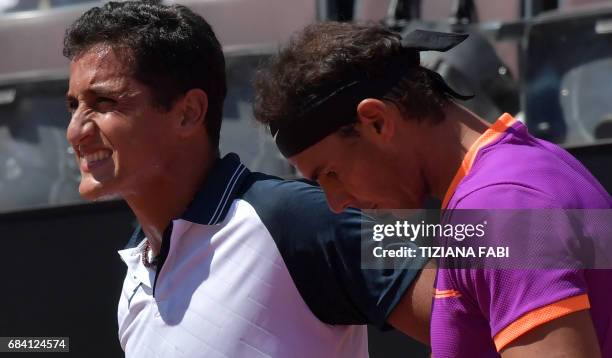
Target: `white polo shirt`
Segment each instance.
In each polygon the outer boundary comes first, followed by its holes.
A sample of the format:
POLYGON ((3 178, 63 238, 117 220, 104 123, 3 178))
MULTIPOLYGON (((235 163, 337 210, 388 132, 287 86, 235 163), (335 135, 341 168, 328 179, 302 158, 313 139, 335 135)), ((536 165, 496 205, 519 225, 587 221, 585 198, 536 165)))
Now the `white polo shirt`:
POLYGON ((288 181, 248 171, 234 153, 219 161, 192 203, 181 217, 174 220, 165 232, 157 269, 148 269, 142 264, 141 253, 145 238, 138 229, 127 248, 118 253, 128 267, 118 310, 120 344, 128 357, 368 357, 366 322, 384 326, 387 317, 417 274, 415 270, 360 270, 360 228, 363 217, 355 210, 337 216, 328 211, 323 193, 317 188, 299 181, 288 181))

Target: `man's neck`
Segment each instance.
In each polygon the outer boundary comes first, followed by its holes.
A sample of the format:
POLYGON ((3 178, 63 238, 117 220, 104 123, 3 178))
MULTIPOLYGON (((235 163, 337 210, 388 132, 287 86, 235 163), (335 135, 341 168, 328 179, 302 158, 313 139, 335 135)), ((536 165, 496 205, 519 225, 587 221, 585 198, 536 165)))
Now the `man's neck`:
POLYGON ((430 127, 426 137, 430 147, 422 154, 429 157, 423 163, 427 163, 425 171, 431 194, 442 201, 466 154, 479 137, 488 129, 489 125, 486 121, 459 105, 452 103, 444 108, 445 119, 440 124, 430 127))
POLYGON ((152 251, 155 256, 159 253, 164 232, 172 220, 180 217, 190 204, 218 158, 214 156, 206 160, 199 166, 192 162, 188 163, 176 163, 172 169, 167 171, 167 175, 149 183, 134 193, 124 196, 124 198, 136 216, 149 242, 152 251))

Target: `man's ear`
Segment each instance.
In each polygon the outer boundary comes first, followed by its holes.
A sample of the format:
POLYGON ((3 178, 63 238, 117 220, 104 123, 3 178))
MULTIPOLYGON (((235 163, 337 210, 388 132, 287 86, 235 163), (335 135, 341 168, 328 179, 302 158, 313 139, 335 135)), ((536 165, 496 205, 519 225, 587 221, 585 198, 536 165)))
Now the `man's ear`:
POLYGON ((177 124, 179 131, 183 134, 188 136, 198 130, 201 130, 204 126, 204 122, 208 107, 208 98, 206 93, 202 90, 197 88, 187 91, 182 100, 183 103, 182 108, 182 113, 177 124))
POLYGON ((387 141, 393 136, 395 129, 395 124, 392 119, 387 103, 377 99, 370 98, 366 98, 359 103, 357 107, 357 119, 360 124, 362 135, 369 135, 382 140, 387 141))

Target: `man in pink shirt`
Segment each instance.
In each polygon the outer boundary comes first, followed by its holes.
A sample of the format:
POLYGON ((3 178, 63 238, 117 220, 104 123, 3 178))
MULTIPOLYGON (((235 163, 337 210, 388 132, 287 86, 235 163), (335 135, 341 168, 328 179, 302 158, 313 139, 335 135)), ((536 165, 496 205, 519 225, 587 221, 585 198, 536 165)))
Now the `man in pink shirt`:
MULTIPOLYGON (((255 84, 257 92, 254 109, 257 120, 268 125, 279 149, 306 177, 316 181, 324 188, 330 207, 338 213, 349 207, 390 209, 422 207, 426 195, 442 200, 444 209, 612 209, 611 197, 580 163, 559 147, 532 137, 524 125, 505 113, 492 126, 454 101, 467 98, 453 91, 438 74, 421 66, 419 52, 425 50, 445 51, 465 40, 465 35, 417 31, 402 39, 400 35, 382 27, 332 23, 310 25, 299 34, 260 72, 255 84)), ((612 312, 609 303, 612 290, 612 275, 609 270, 591 270, 552 268, 531 271, 514 269, 510 270, 440 268, 437 275, 432 312, 431 341, 434 357, 522 357, 527 356, 612 357, 612 312)))

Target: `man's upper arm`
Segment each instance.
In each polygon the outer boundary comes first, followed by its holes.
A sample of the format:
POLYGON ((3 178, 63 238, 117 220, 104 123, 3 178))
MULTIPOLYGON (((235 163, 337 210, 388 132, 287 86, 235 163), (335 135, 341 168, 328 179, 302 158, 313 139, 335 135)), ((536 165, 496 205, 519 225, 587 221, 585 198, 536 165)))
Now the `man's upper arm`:
MULTIPOLYGON (((331 212, 320 189, 301 182, 279 181, 270 180, 250 189, 246 199, 255 204, 255 208, 273 237, 296 286, 304 300, 314 314, 322 321, 329 324, 371 324, 384 328, 388 327, 388 317, 409 290, 427 259, 406 258, 405 269, 386 268, 381 264, 379 268, 362 270, 361 255, 364 246, 375 244, 373 240, 369 240, 367 231, 373 220, 352 208, 338 215, 331 212), (271 191, 276 194, 271 198, 271 191)), ((429 282, 429 298, 431 294, 432 282, 429 282)))
POLYGON ((435 262, 431 259, 420 273, 411 287, 403 296, 399 303, 393 310, 388 318, 387 322, 395 328, 425 344, 430 345, 430 326, 432 302, 432 294, 433 286, 436 275, 436 267, 435 262))

